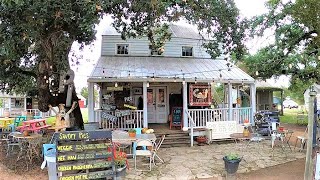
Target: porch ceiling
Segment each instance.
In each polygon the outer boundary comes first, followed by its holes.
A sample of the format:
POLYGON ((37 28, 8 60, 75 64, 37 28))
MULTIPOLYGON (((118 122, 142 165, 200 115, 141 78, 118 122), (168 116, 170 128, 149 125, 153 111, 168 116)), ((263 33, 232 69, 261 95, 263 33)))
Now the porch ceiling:
POLYGON ((115 56, 102 56, 93 70, 87 82, 122 81, 134 82, 137 81, 151 81, 151 79, 158 82, 173 82, 175 78, 180 83, 183 79, 188 82, 194 82, 196 77, 198 82, 210 82, 214 80, 215 82, 248 83, 254 83, 254 79, 239 68, 234 65, 228 67, 227 61, 223 60, 219 60, 195 58, 158 57, 157 56, 149 57, 116 56, 115 56))

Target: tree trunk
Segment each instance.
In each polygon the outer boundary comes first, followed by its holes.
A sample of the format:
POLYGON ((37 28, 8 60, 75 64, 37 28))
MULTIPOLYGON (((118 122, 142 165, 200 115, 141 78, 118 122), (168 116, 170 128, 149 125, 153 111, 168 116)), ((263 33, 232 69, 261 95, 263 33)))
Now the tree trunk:
MULTIPOLYGON (((39 74, 37 80, 38 84, 38 109, 42 112, 47 112, 49 109, 48 105, 50 104, 50 105, 54 107, 59 105, 60 104, 66 104, 68 86, 66 85, 63 93, 59 93, 58 96, 52 96, 49 89, 49 80, 48 71, 44 70, 47 66, 45 62, 41 62, 39 65, 39 74)), ((78 103, 76 107, 70 114, 70 124, 74 126, 69 129, 76 130, 84 129, 84 126, 82 114, 78 103)), ((72 98, 71 102, 77 102, 77 104, 79 100, 76 93, 75 89, 74 87, 72 94, 72 98)), ((70 108, 72 107, 66 107, 66 113, 70 108)))

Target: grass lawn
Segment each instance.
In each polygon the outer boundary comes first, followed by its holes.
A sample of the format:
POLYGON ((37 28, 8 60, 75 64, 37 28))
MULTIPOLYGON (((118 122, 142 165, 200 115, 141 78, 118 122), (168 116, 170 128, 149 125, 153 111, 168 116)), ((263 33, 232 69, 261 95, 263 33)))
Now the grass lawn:
MULTIPOLYGON (((280 116, 280 123, 284 123, 297 124, 297 117, 298 113, 301 113, 302 111, 298 109, 284 109, 284 115, 282 116, 280 116)), ((304 116, 303 123, 302 123, 301 119, 298 124, 302 124, 307 125, 308 119, 308 113, 306 112, 304 112, 304 116)))
MULTIPOLYGON (((84 123, 87 123, 88 121, 88 109, 86 108, 81 108, 81 112, 83 117, 84 123)), ((46 123, 52 125, 53 122, 55 122, 56 118, 56 117, 55 116, 47 118, 46 122, 48 122, 46 123)))

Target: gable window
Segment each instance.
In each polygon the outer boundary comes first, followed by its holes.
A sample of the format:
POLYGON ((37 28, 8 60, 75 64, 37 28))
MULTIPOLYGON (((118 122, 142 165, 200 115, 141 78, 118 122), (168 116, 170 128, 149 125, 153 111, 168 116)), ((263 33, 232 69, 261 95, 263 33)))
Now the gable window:
POLYGON ((193 55, 193 47, 183 46, 182 47, 182 56, 187 57, 192 57, 193 55))
POLYGON ((128 53, 129 51, 129 45, 127 44, 117 44, 117 54, 120 55, 125 55, 130 53, 128 53))

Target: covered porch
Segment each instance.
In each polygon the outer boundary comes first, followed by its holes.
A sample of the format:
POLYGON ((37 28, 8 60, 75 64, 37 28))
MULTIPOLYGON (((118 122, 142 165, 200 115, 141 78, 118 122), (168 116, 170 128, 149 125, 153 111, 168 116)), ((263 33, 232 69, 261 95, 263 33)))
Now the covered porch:
POLYGON ((247 120, 253 123, 253 116, 256 110, 256 88, 254 79, 238 68, 225 60, 221 60, 185 58, 153 57, 125 57, 105 56, 100 58, 97 64, 88 80, 88 85, 89 93, 88 100, 89 122, 98 122, 100 127, 106 129, 112 129, 117 128, 121 129, 142 128, 148 127, 148 124, 155 123, 168 123, 172 117, 174 108, 181 108, 180 115, 176 115, 174 121, 179 124, 179 119, 183 130, 189 129, 192 123, 194 128, 201 128, 205 127, 207 122, 218 121, 236 121, 240 124, 247 120), (94 88, 98 89, 98 107, 95 107, 94 96, 94 88), (218 93, 216 89, 218 86, 224 90, 218 93), (249 87, 249 93, 244 92, 249 87))

